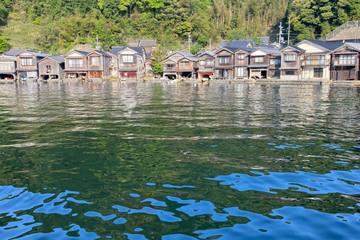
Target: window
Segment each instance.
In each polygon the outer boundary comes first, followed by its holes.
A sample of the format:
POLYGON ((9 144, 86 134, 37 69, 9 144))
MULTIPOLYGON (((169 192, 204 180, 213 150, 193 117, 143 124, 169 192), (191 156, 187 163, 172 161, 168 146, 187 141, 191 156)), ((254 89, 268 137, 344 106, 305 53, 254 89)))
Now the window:
POLYGON ((281 62, 279 58, 272 58, 274 59, 270 59, 270 64, 273 65, 280 65, 281 62))
POLYGON ((318 59, 319 59, 319 64, 323 64, 324 66, 325 62, 325 56, 324 55, 320 55, 318 59))
POLYGON ((284 57, 284 61, 289 62, 297 61, 296 60, 296 54, 285 54, 284 57))
POLYGON ((90 58, 90 65, 95 66, 100 66, 100 57, 98 56, 93 56, 91 57, 90 58))
POLYGON ((264 57, 255 57, 254 60, 255 63, 263 63, 264 61, 264 57))
POLYGON ((51 73, 51 65, 46 65, 46 73, 51 73))
POLYGON ((200 61, 200 66, 204 66, 205 65, 205 61, 203 60, 200 61))
POLYGON ((219 57, 219 64, 229 64, 230 62, 230 57, 219 57))
POLYGON ((355 65, 356 63, 356 56, 354 55, 340 55, 339 58, 339 64, 342 65, 355 65))
POLYGON ((244 60, 246 55, 244 54, 238 54, 238 60, 244 60))
POLYGON ((323 68, 314 68, 314 78, 323 78, 323 68))
POLYGON ((25 58, 21 58, 21 65, 24 66, 33 66, 34 64, 33 58, 31 57, 27 57, 25 58))
POLYGON ((291 76, 295 75, 295 71, 293 70, 286 70, 285 73, 285 75, 290 75, 291 76))
POLYGON ((122 58, 122 62, 125 63, 134 63, 134 56, 132 55, 123 55, 122 58))
POLYGON ((73 58, 75 59, 68 59, 68 63, 70 68, 80 68, 84 67, 84 61, 83 59, 79 59, 73 58))
POLYGON ((168 64, 165 66, 169 69, 171 69, 175 67, 175 65, 173 64, 168 64))

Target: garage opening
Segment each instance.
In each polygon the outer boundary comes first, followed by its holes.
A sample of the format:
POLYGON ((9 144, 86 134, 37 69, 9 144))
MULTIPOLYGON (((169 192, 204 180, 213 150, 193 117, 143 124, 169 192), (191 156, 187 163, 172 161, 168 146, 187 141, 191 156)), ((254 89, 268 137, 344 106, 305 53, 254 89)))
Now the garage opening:
POLYGON ((266 70, 262 70, 261 73, 261 77, 262 79, 266 79, 268 76, 268 75, 266 70))
POLYGON ((10 74, 0 74, 0 80, 15 80, 15 79, 14 75, 10 74))
POLYGON ((192 78, 192 72, 184 72, 180 73, 180 76, 184 78, 192 78))

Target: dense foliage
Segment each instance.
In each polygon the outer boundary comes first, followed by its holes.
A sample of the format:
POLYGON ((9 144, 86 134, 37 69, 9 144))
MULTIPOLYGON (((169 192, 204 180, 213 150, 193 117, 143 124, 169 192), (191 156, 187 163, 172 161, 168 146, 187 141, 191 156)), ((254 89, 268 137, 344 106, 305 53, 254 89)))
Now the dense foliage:
POLYGON ((0 24, 6 24, 6 19, 9 11, 25 12, 26 20, 42 27, 37 42, 39 49, 55 52, 67 50, 76 44, 88 42, 94 43, 97 36, 105 48, 113 45, 122 44, 131 39, 140 38, 156 38, 164 48, 171 49, 184 47, 190 35, 193 42, 192 52, 196 52, 205 47, 216 43, 222 39, 229 39, 249 37, 256 37, 269 34, 273 39, 277 38, 277 26, 282 20, 286 28, 289 17, 293 25, 292 40, 318 37, 329 32, 339 25, 349 20, 360 18, 360 0, 354 0, 3 0, 0 4, 0 24))

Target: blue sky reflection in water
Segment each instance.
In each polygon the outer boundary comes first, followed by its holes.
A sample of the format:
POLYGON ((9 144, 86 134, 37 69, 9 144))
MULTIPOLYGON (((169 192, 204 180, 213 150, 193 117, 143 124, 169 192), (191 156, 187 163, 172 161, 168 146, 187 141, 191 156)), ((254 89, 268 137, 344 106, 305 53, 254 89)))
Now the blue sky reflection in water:
POLYGON ((43 84, 0 85, 0 239, 169 239, 356 239, 360 232, 360 127, 360 90, 355 88, 319 86, 272 86, 214 83, 209 86, 186 83, 121 83, 97 82, 91 83, 66 82, 43 84))

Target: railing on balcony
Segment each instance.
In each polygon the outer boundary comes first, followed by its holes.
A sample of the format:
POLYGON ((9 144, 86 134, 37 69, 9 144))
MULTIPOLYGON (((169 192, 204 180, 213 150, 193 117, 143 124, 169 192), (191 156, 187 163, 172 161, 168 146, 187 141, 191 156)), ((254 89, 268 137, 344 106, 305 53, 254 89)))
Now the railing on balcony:
POLYGON ((301 61, 301 65, 304 66, 322 66, 329 65, 330 63, 330 61, 326 59, 325 60, 325 56, 310 56, 312 57, 307 57, 301 61))

